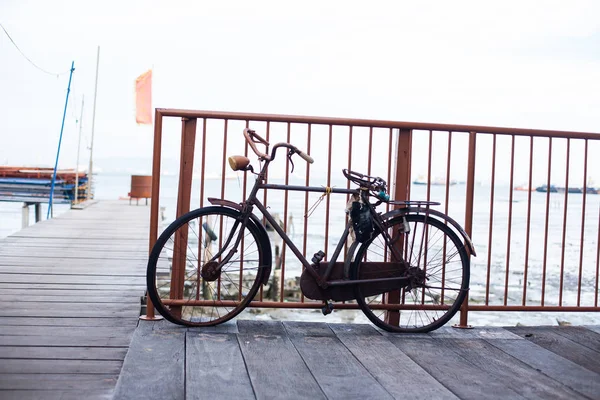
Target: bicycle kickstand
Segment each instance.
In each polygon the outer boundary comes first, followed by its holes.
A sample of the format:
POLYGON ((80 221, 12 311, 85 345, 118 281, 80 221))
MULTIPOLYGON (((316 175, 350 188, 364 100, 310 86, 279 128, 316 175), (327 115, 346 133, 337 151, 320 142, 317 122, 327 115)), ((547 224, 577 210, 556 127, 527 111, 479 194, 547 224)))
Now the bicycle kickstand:
POLYGON ((323 307, 321 309, 322 312, 325 316, 331 313, 332 313, 334 307, 332 302, 330 301, 324 301, 323 307))

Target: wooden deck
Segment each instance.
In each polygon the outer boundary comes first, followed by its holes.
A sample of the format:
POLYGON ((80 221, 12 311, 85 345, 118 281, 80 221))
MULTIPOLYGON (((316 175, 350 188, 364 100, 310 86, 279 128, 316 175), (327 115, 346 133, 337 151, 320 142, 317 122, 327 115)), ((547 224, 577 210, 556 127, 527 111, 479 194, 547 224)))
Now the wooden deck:
POLYGON ((34 225, 0 241, 0 399, 331 399, 377 399, 400 398, 449 399, 600 399, 600 327, 534 327, 457 329, 443 328, 428 335, 392 335, 367 325, 353 325, 289 322, 234 321, 208 329, 190 329, 167 323, 138 321, 140 298, 144 294, 149 207, 119 202, 100 202, 83 210, 71 211, 57 218, 34 225))
POLYGON ((111 398, 140 313, 140 299, 145 289, 145 272, 148 249, 149 206, 129 206, 128 201, 98 202, 82 210, 72 210, 56 218, 36 224, 0 241, 0 399, 72 399, 111 398))
POLYGON ((398 399, 600 399, 600 327, 525 327, 461 330, 445 327, 430 334, 416 335, 395 335, 379 331, 368 325, 285 322, 267 322, 240 320, 208 329, 190 329, 173 325, 167 322, 141 322, 135 333, 116 388, 115 399, 398 399))

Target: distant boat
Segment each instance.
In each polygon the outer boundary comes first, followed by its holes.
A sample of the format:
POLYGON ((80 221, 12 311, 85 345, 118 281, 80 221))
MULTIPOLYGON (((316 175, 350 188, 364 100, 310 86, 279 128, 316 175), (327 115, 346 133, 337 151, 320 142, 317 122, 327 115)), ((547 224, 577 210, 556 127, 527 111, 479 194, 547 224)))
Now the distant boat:
POLYGON ((529 185, 522 185, 514 187, 514 190, 519 191, 530 191, 529 185))
MULTIPOLYGON (((417 179, 413 181, 413 184, 418 185, 428 185, 428 181, 426 179, 423 175, 419 175, 417 179)), ((440 186, 446 186, 446 182, 445 179, 439 178, 434 178, 430 183, 433 187, 433 185, 440 186)), ((449 184, 452 185, 456 185, 458 181, 454 180, 451 180, 449 184)))
POLYGON ((554 193, 558 192, 558 190, 555 185, 550 185, 550 187, 547 186, 549 185, 544 185, 537 187, 535 190, 538 192, 542 192, 544 193, 549 192, 554 193))

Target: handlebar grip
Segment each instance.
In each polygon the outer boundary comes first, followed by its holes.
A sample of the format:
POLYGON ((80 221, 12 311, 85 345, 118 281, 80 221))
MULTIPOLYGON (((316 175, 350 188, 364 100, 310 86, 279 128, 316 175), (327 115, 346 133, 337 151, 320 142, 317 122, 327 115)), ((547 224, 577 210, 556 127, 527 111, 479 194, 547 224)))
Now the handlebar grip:
POLYGON ((309 163, 311 164, 314 163, 314 159, 309 155, 300 150, 296 151, 298 152, 299 156, 309 163))

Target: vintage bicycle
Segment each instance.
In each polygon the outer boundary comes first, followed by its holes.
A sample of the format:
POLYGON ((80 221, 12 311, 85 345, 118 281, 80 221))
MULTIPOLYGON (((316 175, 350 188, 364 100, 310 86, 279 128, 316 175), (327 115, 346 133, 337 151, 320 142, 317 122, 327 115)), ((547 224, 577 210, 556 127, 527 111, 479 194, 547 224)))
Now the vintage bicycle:
POLYGON ((273 263, 271 245, 265 226, 272 227, 303 266, 300 287, 305 297, 322 302, 322 312, 327 315, 335 306, 333 302, 356 302, 365 315, 378 327, 393 332, 427 332, 443 326, 456 314, 468 293, 470 272, 470 255, 476 255, 471 240, 458 223, 446 215, 429 207, 440 203, 424 201, 391 201, 387 192, 387 184, 383 179, 348 170, 342 170, 345 177, 358 186, 354 189, 330 188, 267 184, 267 172, 279 149, 286 151, 289 163, 296 154, 309 163, 314 163, 310 156, 289 143, 276 143, 269 154, 270 143, 247 127, 243 132, 245 139, 262 164, 259 172, 255 172, 248 158, 243 156, 228 157, 229 166, 235 171, 248 171, 257 175, 255 184, 244 202, 238 203, 222 199, 208 198, 212 205, 188 212, 172 222, 159 237, 150 254, 147 271, 147 292, 158 313, 173 323, 191 326, 211 326, 230 320, 256 299, 260 286, 268 284, 273 263), (310 263, 257 197, 258 190, 287 190, 350 195, 348 221, 333 254, 327 262, 323 251, 316 252, 310 263), (391 204, 395 209, 380 214, 376 208, 383 203, 391 204), (255 208, 261 213, 266 223, 254 213, 255 208), (257 146, 265 146, 264 153, 257 146), (337 262, 343 252, 343 261, 337 262))

